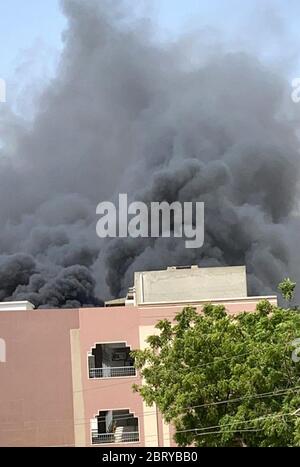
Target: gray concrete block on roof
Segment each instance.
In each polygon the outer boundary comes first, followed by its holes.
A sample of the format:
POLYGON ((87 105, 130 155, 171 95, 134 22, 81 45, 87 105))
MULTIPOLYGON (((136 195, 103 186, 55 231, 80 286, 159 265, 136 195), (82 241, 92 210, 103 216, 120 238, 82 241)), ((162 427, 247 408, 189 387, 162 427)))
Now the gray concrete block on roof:
POLYGON ((239 298, 247 296, 247 287, 246 270, 245 266, 219 267, 202 268, 197 266, 185 267, 171 267, 164 270, 156 271, 136 272, 134 276, 134 282, 138 306, 144 303, 169 303, 183 301, 191 302, 201 300, 208 300, 224 298, 239 298))

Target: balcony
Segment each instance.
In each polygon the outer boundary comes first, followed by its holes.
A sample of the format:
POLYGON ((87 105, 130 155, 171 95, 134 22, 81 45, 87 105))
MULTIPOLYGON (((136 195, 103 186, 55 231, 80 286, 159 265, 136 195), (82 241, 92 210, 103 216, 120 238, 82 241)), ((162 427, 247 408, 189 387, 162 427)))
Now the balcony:
POLYGON ((100 444, 115 443, 115 433, 98 433, 98 431, 96 430, 92 430, 92 444, 100 444))
POLYGON ((88 374, 90 379, 121 377, 132 377, 136 376, 136 371, 134 367, 134 361, 131 355, 131 350, 130 346, 127 346, 125 342, 113 342, 111 343, 98 343, 92 348, 88 354, 88 374))
POLYGON ((122 367, 117 367, 95 368, 90 368, 89 371, 89 378, 100 378, 121 377, 136 376, 136 371, 135 367, 131 366, 126 366, 122 367))
POLYGON ((92 430, 92 443, 93 445, 104 444, 108 444, 115 443, 113 444, 124 443, 139 442, 139 432, 131 431, 133 432, 126 432, 118 433, 117 431, 114 433, 100 433, 99 434, 97 430, 92 430))
POLYGON ((119 409, 115 410, 109 410, 99 411, 98 415, 93 419, 91 421, 91 441, 92 445, 109 444, 130 443, 139 442, 139 425, 138 418, 128 409, 119 409))

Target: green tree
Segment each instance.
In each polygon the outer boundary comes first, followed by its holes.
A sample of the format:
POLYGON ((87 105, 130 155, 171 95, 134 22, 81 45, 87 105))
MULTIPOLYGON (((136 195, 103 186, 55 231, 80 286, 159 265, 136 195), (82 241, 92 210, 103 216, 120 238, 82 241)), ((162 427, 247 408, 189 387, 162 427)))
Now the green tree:
POLYGON ((294 296, 295 286, 296 288, 296 283, 290 280, 292 279, 289 278, 285 278, 278 286, 278 288, 280 291, 284 299, 288 301, 289 302, 291 302, 294 296))
POLYGON ((293 349, 291 342, 300 335, 300 313, 295 310, 284 310, 272 306, 267 300, 260 302, 255 313, 244 312, 234 317, 228 315, 222 306, 205 305, 202 315, 198 314, 194 308, 188 307, 177 315, 174 323, 164 319, 157 324, 158 334, 148 338, 148 347, 144 350, 134 351, 135 363, 143 378, 143 385, 134 387, 149 406, 156 403, 166 421, 171 422, 175 428, 175 440, 179 445, 214 446, 300 446, 300 418, 293 414, 300 406, 300 363, 294 363, 291 357, 293 349))

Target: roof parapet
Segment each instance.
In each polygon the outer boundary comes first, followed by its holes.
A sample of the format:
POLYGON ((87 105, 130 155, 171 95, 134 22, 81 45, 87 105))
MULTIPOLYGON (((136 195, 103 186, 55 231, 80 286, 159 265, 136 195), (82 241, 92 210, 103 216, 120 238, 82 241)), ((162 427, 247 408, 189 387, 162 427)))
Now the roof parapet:
POLYGON ((35 307, 31 302, 27 301, 11 301, 7 302, 0 302, 0 312, 3 311, 22 311, 33 310, 36 308, 35 307))

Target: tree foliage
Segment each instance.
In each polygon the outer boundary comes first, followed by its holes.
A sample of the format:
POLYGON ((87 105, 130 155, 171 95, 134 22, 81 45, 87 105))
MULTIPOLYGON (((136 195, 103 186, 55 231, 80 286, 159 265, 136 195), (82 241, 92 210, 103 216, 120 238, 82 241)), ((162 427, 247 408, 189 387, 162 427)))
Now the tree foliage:
POLYGON ((156 403, 167 422, 172 422, 175 427, 175 441, 182 446, 190 445, 203 446, 300 446, 300 418, 293 414, 300 406, 300 363, 293 362, 291 356, 294 349, 291 343, 295 338, 300 337, 300 313, 295 310, 284 310, 274 307, 268 301, 264 300, 258 304, 256 313, 244 312, 234 317, 227 314, 223 306, 206 305, 202 314, 198 314, 194 308, 188 307, 177 315, 174 324, 167 320, 160 321, 157 325, 158 334, 148 338, 148 347, 144 350, 134 351, 135 365, 140 370, 144 383, 139 387, 135 387, 148 405, 156 403))
POLYGON ((293 299, 294 295, 295 287, 296 287, 296 283, 292 281, 291 280, 290 278, 286 278, 278 285, 278 289, 281 291, 283 298, 289 302, 293 299))

